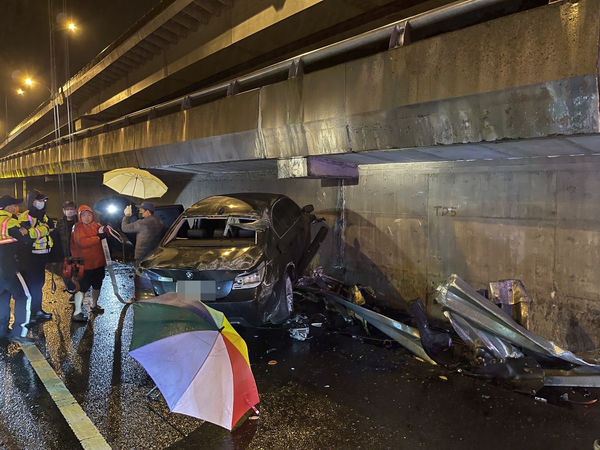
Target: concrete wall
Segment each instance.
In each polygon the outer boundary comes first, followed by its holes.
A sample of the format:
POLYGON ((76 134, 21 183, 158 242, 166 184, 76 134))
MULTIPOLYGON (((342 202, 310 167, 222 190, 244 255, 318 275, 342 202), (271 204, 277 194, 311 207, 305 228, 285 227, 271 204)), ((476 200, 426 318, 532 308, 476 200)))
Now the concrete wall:
POLYGON ((500 164, 458 163, 399 164, 372 166, 361 169, 360 185, 345 188, 346 219, 345 240, 347 279, 357 279, 392 293, 395 288, 400 296, 408 300, 418 296, 425 299, 431 309, 433 289, 451 273, 457 273, 477 289, 486 288, 489 281, 514 278, 522 280, 533 300, 531 315, 533 331, 573 350, 580 351, 600 347, 600 205, 600 183, 597 176, 600 165, 600 158, 560 158, 551 163, 532 160, 500 164))

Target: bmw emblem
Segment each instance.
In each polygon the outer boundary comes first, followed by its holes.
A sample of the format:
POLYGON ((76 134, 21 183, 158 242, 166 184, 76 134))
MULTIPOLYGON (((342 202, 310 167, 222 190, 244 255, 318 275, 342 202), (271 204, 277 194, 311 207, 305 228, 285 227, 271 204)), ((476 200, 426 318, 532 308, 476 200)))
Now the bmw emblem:
POLYGON ((186 273, 186 278, 190 280, 193 278, 193 273, 189 271, 187 272, 186 273))

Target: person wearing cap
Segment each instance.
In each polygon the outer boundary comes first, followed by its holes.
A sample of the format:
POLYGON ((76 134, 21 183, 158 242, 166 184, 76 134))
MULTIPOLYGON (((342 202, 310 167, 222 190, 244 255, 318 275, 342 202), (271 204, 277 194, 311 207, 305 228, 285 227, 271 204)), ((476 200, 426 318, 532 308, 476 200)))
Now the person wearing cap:
POLYGON ((31 294, 23 276, 19 271, 16 256, 22 249, 28 252, 33 241, 27 229, 21 225, 18 219, 19 207, 23 200, 6 195, 0 197, 0 337, 7 337, 10 314, 10 302, 11 296, 14 300, 14 320, 10 340, 14 342, 25 342, 30 341, 27 337, 28 330, 27 325, 30 319, 31 294))
POLYGON ((132 211, 131 204, 125 208, 121 226, 122 231, 126 233, 136 233, 136 238, 135 251, 134 256, 137 264, 146 256, 157 247, 165 231, 165 225, 154 215, 155 207, 151 202, 143 202, 139 207, 139 212, 142 218, 131 223, 132 211))
POLYGON ((78 214, 77 207, 73 201, 65 201, 62 206, 63 217, 56 222, 56 233, 62 249, 63 257, 67 257, 70 256, 70 247, 71 235, 74 225, 78 219, 78 214))
POLYGON ((29 286, 32 298, 31 309, 31 322, 38 322, 51 319, 53 315, 42 310, 43 287, 45 283, 45 271, 49 258, 49 254, 53 246, 53 240, 50 234, 54 229, 54 225, 52 221, 46 214, 46 203, 49 197, 35 190, 29 193, 28 209, 19 215, 19 219, 22 225, 28 229, 30 238, 34 239, 23 273, 28 286, 29 286))
POLYGON ((70 248, 72 256, 83 260, 84 272, 82 278, 78 280, 79 285, 79 291, 75 293, 74 302, 75 307, 72 320, 79 322, 85 322, 88 320, 86 315, 82 312, 82 306, 84 294, 92 287, 92 305, 89 311, 99 314, 105 311, 97 304, 105 274, 106 261, 102 247, 101 239, 105 238, 104 229, 99 223, 95 221, 95 216, 93 211, 88 205, 80 205, 78 212, 79 218, 78 222, 74 224, 71 236, 70 248))

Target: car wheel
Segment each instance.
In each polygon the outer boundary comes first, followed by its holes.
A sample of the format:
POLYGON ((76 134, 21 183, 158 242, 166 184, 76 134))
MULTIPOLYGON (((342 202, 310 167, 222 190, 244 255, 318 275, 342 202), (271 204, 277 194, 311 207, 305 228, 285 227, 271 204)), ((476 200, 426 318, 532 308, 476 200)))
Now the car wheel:
POLYGON ((288 319, 293 311, 293 288, 291 279, 289 274, 286 273, 279 281, 276 295, 277 297, 277 304, 271 319, 271 323, 277 324, 281 323, 288 319))

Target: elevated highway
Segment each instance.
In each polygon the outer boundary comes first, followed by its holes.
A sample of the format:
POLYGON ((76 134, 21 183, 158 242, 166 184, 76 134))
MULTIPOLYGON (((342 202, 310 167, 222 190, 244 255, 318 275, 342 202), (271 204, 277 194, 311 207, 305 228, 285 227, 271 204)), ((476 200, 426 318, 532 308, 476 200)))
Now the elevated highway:
POLYGON ((413 42, 406 30, 418 29, 419 21, 434 21, 435 11, 387 26, 329 47, 305 54, 264 69, 80 131, 57 142, 46 143, 0 159, 3 178, 75 172, 101 171, 126 166, 192 171, 212 170, 222 163, 252 161, 253 167, 280 167, 280 176, 288 176, 299 158, 314 158, 352 165, 386 162, 480 160, 569 155, 591 155, 597 152, 599 125, 598 71, 600 1, 558 2, 413 42), (359 50, 382 41, 391 48, 368 56, 305 73, 302 68, 323 64, 350 50, 359 50))
POLYGON ((450 2, 446 0, 375 0, 367 2, 352 0, 166 0, 157 6, 59 88, 55 96, 15 127, 0 145, 0 154, 6 154, 46 142, 54 137, 53 108, 57 103, 61 117, 61 134, 67 134, 66 117, 66 101, 70 102, 75 128, 80 129, 109 120, 231 77, 240 75, 299 53, 328 44, 403 17, 407 17, 450 2))

